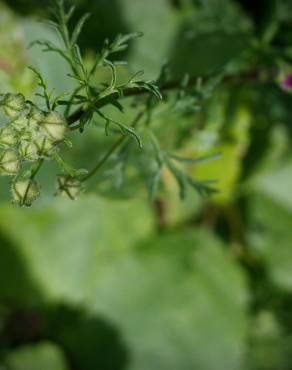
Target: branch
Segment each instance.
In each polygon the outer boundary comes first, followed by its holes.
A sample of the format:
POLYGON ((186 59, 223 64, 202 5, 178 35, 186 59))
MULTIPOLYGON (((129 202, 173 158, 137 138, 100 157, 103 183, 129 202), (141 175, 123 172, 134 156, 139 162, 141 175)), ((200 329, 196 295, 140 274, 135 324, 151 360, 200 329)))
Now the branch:
MULTIPOLYGON (((123 91, 123 96, 116 92, 106 96, 97 101, 95 105, 97 109, 99 109, 107 105, 115 100, 136 96, 143 95, 149 93, 148 91, 143 89, 137 88, 128 88, 123 91)), ((274 72, 272 71, 268 71, 267 76, 263 79, 263 75, 262 70, 257 70, 244 74, 240 76, 226 76, 223 78, 223 82, 234 82, 238 83, 248 81, 259 81, 266 82, 266 80, 272 77, 274 72)), ((181 85, 181 80, 170 80, 159 87, 161 92, 165 92, 178 89, 181 85)), ((67 117, 67 121, 68 125, 72 125, 79 120, 85 112, 84 108, 80 108, 67 117)), ((198 79, 201 79, 202 83, 206 82, 210 77, 205 77, 205 78, 194 76, 189 79, 187 87, 192 86, 198 82, 198 79)))

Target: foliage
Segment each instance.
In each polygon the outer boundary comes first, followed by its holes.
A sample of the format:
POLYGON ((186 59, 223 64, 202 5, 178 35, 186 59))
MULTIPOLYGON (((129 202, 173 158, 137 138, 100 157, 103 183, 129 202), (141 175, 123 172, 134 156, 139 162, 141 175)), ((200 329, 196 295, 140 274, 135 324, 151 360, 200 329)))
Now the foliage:
MULTIPOLYGON (((157 0, 137 1, 133 0, 91 1, 78 1, 75 12, 69 10, 74 1, 66 1, 65 13, 56 1, 54 14, 48 23, 21 16, 17 17, 3 5, 0 10, 0 41, 1 123, 1 174, 0 235, 0 368, 7 370, 41 369, 62 370, 198 369, 203 370, 291 370, 291 291, 292 287, 291 186, 291 30, 292 8, 289 1, 273 0, 254 2, 243 0, 157 0), (14 203, 29 209, 14 207, 7 196, 9 188, 14 203)), ((39 12, 45 18, 44 2, 31 0, 23 4, 26 12, 39 12)), ((7 3, 21 12, 20 0, 7 3)))
MULTIPOLYGON (((69 23, 75 11, 75 5, 67 10, 62 0, 55 0, 52 12, 54 20, 50 20, 45 23, 55 29, 61 41, 61 46, 48 40, 35 40, 30 46, 39 45, 43 48, 43 52, 54 52, 66 61, 70 70, 68 77, 74 79, 76 85, 72 93, 64 91, 57 95, 49 90, 48 83, 39 71, 33 67, 29 67, 36 76, 40 92, 36 93, 43 103, 41 107, 33 102, 25 99, 23 95, 7 93, 2 95, 1 105, 8 120, 1 133, 1 142, 3 147, 9 150, 2 153, 1 162, 2 175, 15 176, 12 182, 12 196, 15 203, 21 206, 30 206, 39 193, 40 186, 35 182, 35 177, 46 159, 54 159, 65 175, 65 180, 57 183, 59 187, 57 194, 68 195, 71 199, 75 199, 79 191, 72 197, 70 188, 72 182, 79 188, 98 171, 111 154, 118 148, 127 141, 127 136, 133 137, 137 142, 139 149, 143 149, 143 144, 136 127, 147 111, 148 119, 158 104, 153 102, 152 96, 159 100, 163 99, 158 87, 167 84, 163 71, 157 82, 140 79, 144 73, 140 71, 130 75, 124 82, 119 82, 118 66, 125 62, 109 60, 111 57, 127 49, 129 42, 142 35, 138 32, 125 35, 119 35, 112 41, 106 39, 103 48, 98 52, 90 66, 86 65, 77 41, 90 14, 85 13, 75 25, 72 31, 69 30, 69 23), (70 142, 66 139, 66 130, 79 130, 81 134, 94 118, 94 113, 104 121, 105 134, 109 135, 110 131, 119 131, 122 135, 91 171, 75 170, 61 158, 58 152, 62 144, 70 142), (146 92, 151 95, 140 105, 146 107, 140 110, 132 125, 128 125, 104 113, 101 108, 107 105, 112 105, 122 112, 124 108, 119 100, 124 97, 139 95, 146 92), (111 76, 109 83, 95 83, 94 78, 100 67, 108 67, 111 76), (66 106, 65 113, 61 114, 56 112, 59 106, 66 106), (29 169, 22 170, 27 162, 33 163, 29 169), (23 191, 15 191, 21 187, 17 184, 21 184, 23 191), (33 187, 33 197, 29 195, 33 187), (76 108, 75 112, 71 112, 72 107, 76 108)), ((198 181, 185 174, 171 162, 173 158, 158 152, 158 144, 156 143, 153 150, 157 162, 158 170, 153 175, 150 198, 155 199, 162 168, 166 166, 176 179, 180 187, 180 196, 184 198, 186 184, 193 187, 202 194, 209 194, 215 190, 209 186, 209 181, 198 181)), ((192 111, 200 96, 204 97, 206 93, 203 86, 192 87, 187 75, 181 85, 177 86, 179 92, 174 103, 174 109, 184 112, 192 111)), ((150 138, 154 137, 149 121, 147 122, 150 138)))

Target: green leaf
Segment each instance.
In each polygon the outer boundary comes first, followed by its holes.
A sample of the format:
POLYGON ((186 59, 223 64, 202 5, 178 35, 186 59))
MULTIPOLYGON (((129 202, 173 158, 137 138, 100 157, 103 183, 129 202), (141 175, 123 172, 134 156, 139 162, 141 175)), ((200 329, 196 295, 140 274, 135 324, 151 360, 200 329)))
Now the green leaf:
POLYGON ((140 137, 140 136, 134 128, 129 126, 125 124, 112 119, 112 118, 107 116, 97 109, 95 109, 95 112, 105 120, 106 126, 105 124, 106 134, 108 133, 109 124, 112 123, 118 127, 120 127, 119 128, 123 134, 127 134, 132 136, 137 142, 141 150, 143 147, 142 141, 140 137))
POLYGON ((142 36, 143 36, 143 33, 141 32, 132 32, 134 33, 124 34, 126 35, 119 34, 110 45, 110 53, 113 53, 120 52, 128 48, 128 45, 129 41, 133 40, 142 36))
POLYGON ((174 165, 171 161, 172 160, 167 160, 166 162, 169 169, 177 181, 177 182, 179 186, 179 190, 180 198, 183 200, 185 198, 186 194, 188 181, 187 176, 174 165))
POLYGON ((141 30, 144 35, 130 50, 129 63, 133 68, 133 70, 144 70, 146 78, 151 80, 156 78, 161 68, 161 65, 167 56, 177 30, 181 22, 181 17, 173 11, 169 5, 169 1, 161 0, 148 0, 143 2, 139 1, 125 0, 118 0, 123 8, 123 15, 126 22, 132 30, 141 30))
POLYGON ((66 22, 68 23, 69 21, 72 17, 76 9, 76 6, 71 6, 71 7, 68 11, 66 15, 66 22))
POLYGON ((249 239, 252 248, 262 259, 267 267, 267 272, 274 283, 281 288, 291 292, 292 290, 292 251, 291 247, 292 243, 292 235, 291 231, 292 225, 292 204, 290 195, 292 183, 291 168, 291 159, 284 166, 259 173, 250 184, 255 191, 255 195, 250 198, 249 213, 250 226, 248 231, 249 239))
POLYGON ((110 93, 114 88, 115 88, 117 80, 117 73, 115 65, 111 62, 107 60, 104 61, 105 65, 109 66, 111 71, 111 82, 107 89, 105 90, 109 90, 110 93))
POLYGON ((140 89, 143 89, 150 92, 160 100, 162 100, 162 96, 157 85, 152 81, 132 81, 131 84, 134 87, 136 87, 140 89))
POLYGON ((179 162, 189 164, 196 164, 200 163, 205 162, 219 158, 222 155, 219 153, 214 153, 214 154, 197 158, 189 158, 183 157, 176 155, 172 154, 168 155, 171 156, 169 157, 179 162))
POLYGON ((88 170, 84 169, 76 169, 66 162, 60 155, 56 153, 54 156, 54 158, 58 164, 61 170, 72 177, 77 177, 88 174, 88 170))
POLYGON ((79 46, 76 44, 74 44, 73 47, 73 57, 76 64, 80 66, 83 71, 85 71, 85 67, 84 63, 79 46))
POLYGON ((288 210, 292 210, 292 200, 291 196, 292 178, 292 161, 291 158, 288 162, 284 163, 281 167, 270 170, 260 172, 254 177, 253 182, 255 189, 259 191, 267 196, 273 200, 281 206, 288 210))
POLYGON ((42 342, 37 344, 21 347, 13 351, 8 353, 5 360, 5 365, 11 370, 38 370, 42 369, 59 370, 69 370, 66 360, 65 356, 59 347, 53 344, 48 342, 42 342))
POLYGON ((65 52, 65 51, 55 45, 51 42, 46 40, 36 40, 30 43, 30 47, 34 46, 35 45, 39 45, 43 47, 42 51, 45 52, 54 52, 58 54, 65 60, 70 64, 70 59, 66 53, 65 52))
POLYGON ((246 294, 244 280, 240 270, 225 253, 218 242, 205 232, 183 230, 179 233, 173 233, 144 243, 136 253, 112 261, 112 266, 105 269, 105 274, 96 278, 96 293, 92 302, 95 312, 106 315, 112 319, 121 329, 131 354, 129 369, 167 370, 188 369, 212 370, 241 369, 242 356, 245 345, 245 335, 246 321, 245 314, 246 294), (115 270, 115 277, 110 273, 115 270), (212 356, 209 355, 212 347, 212 356))
POLYGON ((76 301, 84 298, 92 288, 95 283, 94 275, 99 270, 96 263, 109 261, 132 246, 140 239, 145 238, 154 229, 152 212, 147 206, 138 201, 129 201, 125 202, 111 201, 94 196, 83 196, 76 202, 61 198, 48 200, 47 206, 43 206, 38 209, 28 209, 23 212, 8 205, 0 208, 0 231, 18 246, 18 251, 25 260, 31 275, 35 278, 43 292, 50 297, 75 297, 76 301), (64 262, 67 271, 64 276, 64 262))
MULTIPOLYGON (((45 100, 46 106, 48 110, 51 110, 50 98, 51 94, 48 90, 48 82, 44 79, 42 75, 37 69, 32 66, 28 66, 29 69, 34 73, 38 80, 38 85, 42 90, 43 91, 42 94, 36 94, 36 95, 41 97, 45 100)), ((53 107, 55 103, 56 102, 54 102, 53 107)), ((54 111, 54 108, 53 109, 54 111)))
POLYGON ((193 228, 170 233, 153 238, 152 211, 139 202, 112 202, 88 196, 75 203, 58 199, 50 203, 46 208, 21 211, 7 206, 0 209, 0 229, 18 244, 29 269, 48 301, 75 305, 79 303, 93 314, 104 318, 115 325, 120 332, 129 354, 128 370, 178 370, 198 369, 203 370, 241 370, 246 343, 247 312, 247 286, 243 272, 224 246, 206 231, 193 228), (21 227, 21 233, 16 231, 21 227))
POLYGON ((76 25, 72 34, 71 41, 71 45, 74 46, 77 42, 81 32, 86 22, 90 16, 90 13, 85 13, 80 19, 76 25))
POLYGON ((158 166, 151 179, 150 178, 149 193, 149 198, 150 202, 153 202, 155 200, 158 190, 159 182, 161 178, 162 173, 162 169, 161 166, 158 166))
MULTIPOLYGON (((120 128, 123 133, 126 133, 132 136, 137 142, 141 150, 143 147, 143 145, 141 139, 139 135, 135 129, 122 123, 114 121, 115 124, 120 128)), ((112 119, 111 122, 113 122, 112 119)))

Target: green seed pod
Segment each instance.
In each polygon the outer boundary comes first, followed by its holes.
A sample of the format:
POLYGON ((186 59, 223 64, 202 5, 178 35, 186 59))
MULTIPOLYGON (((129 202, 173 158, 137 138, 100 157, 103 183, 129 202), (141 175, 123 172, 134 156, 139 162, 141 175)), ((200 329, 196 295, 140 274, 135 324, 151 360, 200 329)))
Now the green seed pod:
POLYGON ((29 141, 21 141, 19 148, 19 155, 26 160, 31 161, 36 161, 38 158, 38 149, 37 145, 33 142, 29 141))
POLYGON ((3 127, 0 131, 0 145, 4 147, 10 147, 15 146, 18 142, 18 136, 16 130, 11 126, 5 126, 7 127, 3 127))
POLYGON ((30 111, 27 116, 29 126, 33 128, 37 127, 40 123, 41 124, 44 119, 44 112, 38 109, 39 108, 32 107, 30 111))
POLYGON ((24 111, 26 107, 25 98, 22 94, 13 94, 9 93, 4 96, 2 103, 4 114, 8 117, 12 119, 17 119, 24 111))
POLYGON ((14 150, 10 149, 9 149, 2 151, 0 154, 0 171, 1 175, 14 175, 18 173, 20 169, 20 162, 17 154, 14 150))
POLYGON ((68 197, 73 200, 77 199, 78 196, 83 192, 84 188, 84 187, 81 181, 76 178, 75 178, 68 176, 63 175, 59 175, 58 178, 58 189, 57 194, 63 196, 68 197))
POLYGON ((53 153, 57 150, 57 146, 55 142, 54 142, 49 138, 42 135, 40 135, 35 139, 34 144, 36 145, 37 151, 38 156, 47 158, 52 156, 53 153))
POLYGON ((34 137, 35 136, 33 131, 29 128, 31 127, 28 127, 24 128, 18 131, 19 135, 20 138, 25 141, 32 141, 34 137))
POLYGON ((38 183, 33 180, 27 179, 29 180, 16 180, 16 181, 12 183, 11 190, 12 197, 13 201, 13 203, 21 207, 30 207, 35 200, 37 199, 40 194, 40 187, 38 183))
POLYGON ((19 131, 23 130, 28 128, 28 120, 25 115, 21 115, 11 123, 16 130, 19 131))
POLYGON ((46 133, 53 141, 58 142, 63 140, 64 138, 65 133, 66 129, 66 121, 64 117, 59 114, 55 112, 49 112, 45 117, 41 123, 41 126, 46 133))

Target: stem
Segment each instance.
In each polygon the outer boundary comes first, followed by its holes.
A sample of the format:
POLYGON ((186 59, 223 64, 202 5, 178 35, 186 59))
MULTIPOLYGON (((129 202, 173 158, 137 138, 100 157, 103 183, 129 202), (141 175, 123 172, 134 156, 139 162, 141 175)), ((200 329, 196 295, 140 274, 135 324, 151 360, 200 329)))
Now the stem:
MULTIPOLYGON (((116 150, 116 149, 120 147, 122 143, 126 140, 127 136, 121 136, 110 148, 107 153, 103 156, 93 169, 84 177, 80 180, 83 182, 87 181, 90 178, 95 175, 107 160, 116 150)), ((136 127, 139 122, 143 116, 144 115, 144 111, 142 111, 138 113, 133 122, 132 127, 136 127)))
MULTIPOLYGON (((128 88, 123 91, 123 96, 121 97, 119 93, 116 92, 98 100, 95 104, 95 108, 99 109, 105 106, 110 103, 114 100, 118 100, 124 98, 142 95, 149 93, 148 91, 143 89, 137 88, 128 88)), ((225 82, 233 82, 252 81, 256 81, 261 79, 261 75, 260 71, 251 71, 251 72, 241 76, 225 76, 223 80, 225 82)), ((170 80, 159 87, 161 92, 165 92, 177 89, 181 86, 181 80, 170 80)), ((72 125, 80 119, 85 112, 84 108, 80 108, 67 117, 67 121, 68 125, 72 125)), ((187 88, 197 83, 199 76, 194 76, 189 79, 187 88)), ((202 78, 202 82, 203 82, 210 77, 202 78)), ((72 126, 72 131, 76 128, 72 126)))
POLYGON ((35 166, 35 167, 32 171, 31 176, 30 174, 29 180, 30 180, 25 193, 22 202, 22 207, 25 203, 32 183, 32 182, 39 171, 44 161, 44 159, 40 159, 35 166))
POLYGON ((30 179, 31 180, 33 180, 39 171, 44 162, 44 161, 43 157, 41 160, 40 158, 36 165, 34 169, 31 174, 30 179))

